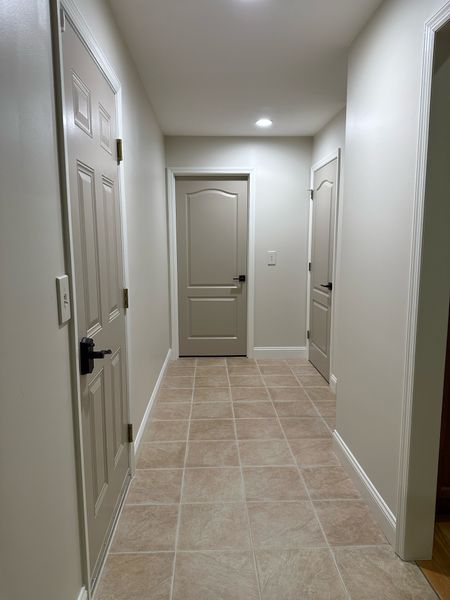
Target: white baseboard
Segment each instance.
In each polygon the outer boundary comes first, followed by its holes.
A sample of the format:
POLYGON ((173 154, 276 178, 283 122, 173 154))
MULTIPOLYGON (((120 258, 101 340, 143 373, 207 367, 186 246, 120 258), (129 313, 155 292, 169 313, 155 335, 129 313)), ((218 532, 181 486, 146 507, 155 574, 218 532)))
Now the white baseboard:
POLYGON ((134 442, 134 455, 136 456, 147 424, 158 392, 160 388, 161 384, 163 378, 168 365, 171 359, 172 353, 171 349, 169 349, 155 385, 151 395, 140 426, 134 442))
POLYGON ((370 507, 375 518, 391 545, 395 546, 396 536, 396 518, 355 457, 342 438, 336 430, 333 434, 333 443, 334 449, 343 466, 346 470, 364 499, 370 507))
POLYGON ((85 587, 83 587, 80 591, 79 596, 78 594, 77 600, 88 600, 88 595, 87 591, 85 587))
POLYGON ((331 391, 335 394, 336 394, 337 388, 337 379, 335 375, 331 374, 329 383, 331 391))
POLYGON ((254 358, 272 358, 276 359, 297 358, 307 358, 307 347, 255 347, 253 352, 254 358))

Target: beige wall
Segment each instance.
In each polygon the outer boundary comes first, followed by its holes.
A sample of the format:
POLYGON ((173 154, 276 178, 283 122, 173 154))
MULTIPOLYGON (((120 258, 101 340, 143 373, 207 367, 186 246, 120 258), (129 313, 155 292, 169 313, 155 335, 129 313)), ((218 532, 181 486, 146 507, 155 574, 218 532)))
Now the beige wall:
POLYGON ((255 270, 255 347, 302 347, 306 345, 306 274, 309 197, 308 193, 311 161, 311 138, 246 138, 166 137, 166 161, 168 167, 201 167, 216 168, 249 167, 255 169, 256 181, 256 227, 255 270), (277 250, 279 264, 275 267, 267 267, 267 250, 277 250))
POLYGON ((68 339, 67 327, 59 329, 54 277, 65 272, 58 181, 57 151, 55 135, 49 11, 47 2, 37 2, 0 0, 0 98, 1 114, 0 179, 0 320, 1 342, 0 379, 1 387, 0 448, 0 599, 5 600, 76 600, 82 584, 78 525, 68 339))
POLYGON ((320 130, 313 138, 312 159, 312 164, 314 164, 333 152, 338 148, 344 149, 345 143, 346 110, 344 108, 320 130))
POLYGON ((345 195, 343 205, 341 244, 342 255, 337 323, 338 330, 337 365, 338 377, 337 430, 394 514, 397 510, 397 498, 401 410, 404 378, 407 304, 408 299, 414 190, 424 23, 443 4, 443 0, 389 0, 383 4, 352 46, 349 61, 345 160, 345 195))
MULTIPOLYGON (((0 0, 0 61, 2 137, 0 168, 1 187, 0 216, 0 324, 2 344, 0 367, 2 417, 0 421, 0 481, 0 598, 6 600, 76 600, 82 586, 69 363, 68 327, 59 328, 54 277, 65 272, 54 118, 49 1, 33 2, 0 0)), ((94 35, 116 71, 123 85, 126 207, 130 281, 130 378, 133 421, 138 428, 169 346, 168 277, 163 138, 145 94, 112 19, 107 4, 101 0, 79 0, 78 4, 94 35)))

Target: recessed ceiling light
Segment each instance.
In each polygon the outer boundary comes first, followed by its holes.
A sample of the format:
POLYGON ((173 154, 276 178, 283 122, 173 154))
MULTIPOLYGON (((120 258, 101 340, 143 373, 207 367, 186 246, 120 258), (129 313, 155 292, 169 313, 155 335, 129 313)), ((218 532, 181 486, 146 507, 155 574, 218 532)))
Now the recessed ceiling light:
POLYGON ((263 128, 266 128, 271 126, 273 122, 272 121, 271 119, 267 118, 261 118, 255 122, 256 126, 263 128))

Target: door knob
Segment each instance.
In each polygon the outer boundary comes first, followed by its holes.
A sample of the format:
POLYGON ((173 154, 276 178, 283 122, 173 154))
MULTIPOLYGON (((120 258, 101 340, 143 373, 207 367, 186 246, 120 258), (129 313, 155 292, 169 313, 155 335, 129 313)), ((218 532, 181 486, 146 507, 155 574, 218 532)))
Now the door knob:
POLYGON ((112 349, 107 349, 96 351, 94 351, 95 344, 93 338, 83 337, 80 342, 80 374, 83 375, 92 373, 94 368, 94 359, 103 359, 105 355, 112 354, 112 349))
POLYGON ((328 282, 327 284, 320 284, 320 286, 326 288, 331 291, 332 291, 332 282, 328 282))
POLYGON ((246 275, 240 275, 237 277, 233 277, 233 281, 245 282, 246 280, 246 275))

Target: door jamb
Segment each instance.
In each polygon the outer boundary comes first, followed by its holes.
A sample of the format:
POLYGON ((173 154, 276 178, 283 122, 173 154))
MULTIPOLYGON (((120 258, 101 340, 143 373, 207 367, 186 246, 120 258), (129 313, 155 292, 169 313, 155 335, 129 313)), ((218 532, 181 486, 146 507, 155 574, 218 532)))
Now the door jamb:
POLYGON ((411 257, 409 277, 405 353, 402 399, 402 406, 398 479, 396 530, 396 539, 395 550, 405 560, 424 558, 420 556, 413 556, 415 551, 408 547, 407 532, 408 501, 413 490, 412 473, 414 469, 417 480, 417 470, 426 471, 437 469, 437 464, 414 465, 411 461, 411 442, 415 408, 421 399, 414 397, 414 384, 416 341, 418 329, 419 303, 419 293, 421 278, 422 245, 425 203, 428 148, 435 37, 437 32, 450 20, 450 2, 446 2, 425 24, 422 66, 419 114, 419 128, 412 227, 411 257))
POLYGON ((177 240, 176 221, 176 177, 185 176, 248 176, 248 237, 247 260, 247 357, 252 358, 254 354, 254 308, 255 286, 255 173, 253 168, 191 168, 167 167, 167 177, 168 213, 169 235, 170 278, 171 328, 171 335, 172 355, 174 360, 179 357, 178 294, 177 240))
MULTIPOLYGON (((335 364, 334 357, 334 335, 336 295, 337 284, 336 286, 337 256, 338 252, 339 216, 341 177, 341 158, 342 152, 340 147, 323 158, 312 165, 310 175, 310 189, 314 190, 314 174, 318 170, 337 158, 336 204, 332 226, 334 234, 333 247, 333 257, 332 272, 333 290, 334 294, 332 298, 331 313, 330 336, 330 387, 335 393, 337 380, 334 371, 335 364)), ((310 331, 310 302, 311 280, 311 273, 308 268, 312 255, 312 230, 314 202, 311 197, 309 204, 308 243, 307 276, 307 312, 306 316, 307 328, 310 331)), ((309 357, 310 340, 307 338, 307 357, 309 357)))
MULTIPOLYGON (((117 121, 117 136, 123 138, 123 104, 121 83, 91 31, 86 21, 73 0, 50 0, 50 11, 52 27, 52 48, 55 94, 56 129, 58 141, 58 159, 59 165, 63 237, 66 271, 69 277, 72 311, 72 316, 68 324, 69 330, 69 349, 71 372, 71 385, 73 408, 78 501, 79 507, 81 558, 83 581, 88 600, 92 598, 88 532, 86 496, 86 485, 81 420, 81 397, 79 381, 78 332, 77 321, 76 288, 70 196, 70 190, 68 170, 68 148, 64 124, 64 83, 61 21, 61 11, 65 12, 65 18, 69 19, 77 34, 115 93, 117 121)), ((123 281, 124 287, 128 287, 129 277, 124 164, 118 165, 118 189, 120 212, 120 222, 122 231, 123 281)), ((125 341, 126 397, 129 423, 132 419, 130 402, 129 355, 130 323, 125 310, 125 341)), ((135 468, 134 459, 133 442, 128 447, 129 459, 129 468, 132 474, 135 468)))

